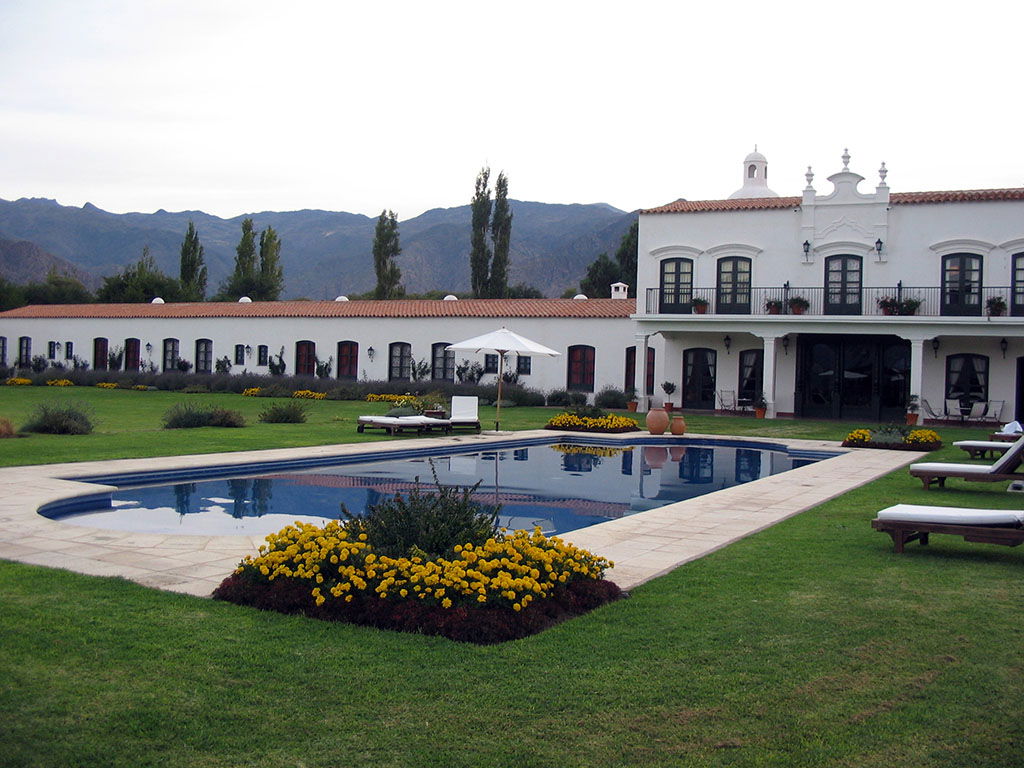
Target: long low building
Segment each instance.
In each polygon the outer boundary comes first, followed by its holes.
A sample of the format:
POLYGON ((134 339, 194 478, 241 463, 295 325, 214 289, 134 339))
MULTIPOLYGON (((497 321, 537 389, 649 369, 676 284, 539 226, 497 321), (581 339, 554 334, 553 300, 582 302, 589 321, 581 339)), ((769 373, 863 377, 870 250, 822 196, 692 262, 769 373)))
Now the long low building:
MULTIPOLYGON (((454 381, 457 367, 464 359, 484 366, 484 383, 497 379, 498 355, 484 351, 474 355, 446 351, 447 346, 504 326, 559 352, 560 357, 510 355, 504 364, 525 385, 543 392, 565 389, 591 394, 608 386, 620 388, 634 386, 635 346, 632 320, 636 301, 626 297, 626 285, 617 284, 614 299, 524 299, 348 301, 283 301, 279 302, 32 305, 0 313, 0 362, 27 368, 36 356, 67 365, 77 358, 96 370, 107 369, 111 352, 123 351, 122 369, 132 371, 154 367, 159 371, 177 370, 179 360, 190 362, 195 373, 215 372, 218 360, 228 359, 230 373, 268 373, 270 364, 283 359, 288 373, 314 375, 319 364, 329 366, 330 377, 342 380, 412 380, 414 365, 429 365, 428 379, 454 381)), ((647 392, 653 394, 657 348, 651 349, 647 392)))

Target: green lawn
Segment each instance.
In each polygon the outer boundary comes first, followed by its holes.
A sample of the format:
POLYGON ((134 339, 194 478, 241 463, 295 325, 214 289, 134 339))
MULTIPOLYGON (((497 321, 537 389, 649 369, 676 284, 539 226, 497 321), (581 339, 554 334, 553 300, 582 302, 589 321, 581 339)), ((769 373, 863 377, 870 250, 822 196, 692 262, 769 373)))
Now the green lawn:
MULTIPOLYGON (((1005 766, 1021 764, 1024 675, 1022 552, 935 536, 932 545, 895 557, 888 538, 867 525, 877 509, 898 501, 1017 507, 1022 499, 997 487, 950 482, 950 490, 926 492, 902 470, 653 581, 626 599, 527 639, 489 648, 289 617, 145 589, 132 583, 0 562, 0 763, 15 766, 640 766, 1005 766)), ((232 430, 157 431, 162 410, 183 394, 80 391, 95 407, 99 433, 85 438, 3 440, 6 464, 86 456, 75 446, 86 445, 89 458, 332 442, 356 437, 352 420, 366 405, 330 402, 311 403, 311 423, 301 429, 267 424, 232 430)), ((852 425, 820 422, 772 422, 688 416, 694 431, 838 438, 852 425)), ((36 390, 0 391, 0 416, 22 420, 27 406, 55 393, 36 390)), ((545 409, 509 409, 504 419, 510 427, 540 426, 551 412, 545 409)), ((268 402, 218 394, 210 397, 254 415, 268 402)), ((954 459, 956 449, 946 448, 935 457, 954 459)), ((960 431, 939 430, 948 442, 960 431)))

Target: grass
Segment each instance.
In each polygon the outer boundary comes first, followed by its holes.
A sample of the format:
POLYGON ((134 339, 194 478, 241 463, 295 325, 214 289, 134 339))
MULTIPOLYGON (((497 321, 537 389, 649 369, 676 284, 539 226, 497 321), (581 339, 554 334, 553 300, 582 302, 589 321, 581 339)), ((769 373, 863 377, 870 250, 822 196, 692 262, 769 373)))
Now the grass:
MULTIPOLYGON (((1024 653, 1018 616, 1024 600, 1021 552, 936 536, 930 546, 894 556, 889 539, 867 525, 876 510, 896 501, 1019 508, 1020 498, 997 487, 950 482, 950 490, 925 492, 901 470, 646 584, 627 599, 524 640, 489 648, 289 617, 150 590, 122 580, 96 578, 13 563, 0 563, 0 744, 6 766, 517 766, 908 766, 1007 766, 1020 762, 1024 700, 1024 653)), ((127 432, 153 426, 174 396, 161 393, 90 393, 101 435, 96 450, 126 451, 127 432), (106 419, 123 411, 127 422, 116 430, 106 419)), ((837 438, 849 425, 687 417, 694 430, 837 438)), ((365 405, 311 402, 309 425, 265 425, 264 441, 291 426, 309 429, 309 442, 357 437, 353 424, 340 421, 365 405)), ((507 417, 535 427, 551 413, 545 409, 509 409, 507 417)), ((12 402, 36 392, 19 391, 16 398, 0 391, 0 417, 11 417, 12 402)), ((190 430, 204 450, 217 430, 190 430)), ((215 401, 240 410, 248 399, 218 395, 215 401)), ((248 442, 256 426, 224 431, 248 442)), ((33 451, 36 437, 7 442, 33 451)), ((934 458, 954 458, 956 450, 947 447, 934 458)))

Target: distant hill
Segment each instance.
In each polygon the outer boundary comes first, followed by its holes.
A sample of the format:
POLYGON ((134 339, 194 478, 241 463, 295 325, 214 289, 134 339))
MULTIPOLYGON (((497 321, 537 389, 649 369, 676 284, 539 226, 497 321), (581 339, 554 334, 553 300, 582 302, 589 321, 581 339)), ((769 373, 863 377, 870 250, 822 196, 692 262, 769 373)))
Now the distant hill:
MULTIPOLYGON (((317 210, 256 213, 225 219, 198 211, 112 214, 88 203, 80 208, 63 206, 50 199, 0 200, 0 234, 29 242, 78 269, 89 285, 137 260, 147 244, 162 271, 177 276, 180 245, 190 219, 194 222, 203 245, 210 274, 209 293, 214 292, 232 268, 242 220, 251 215, 258 230, 272 225, 284 243, 281 255, 287 281, 283 298, 329 299, 339 294, 359 293, 372 289, 375 283, 371 252, 376 219, 358 214, 317 210)), ((636 216, 603 204, 550 204, 512 200, 513 226, 510 253, 510 284, 528 283, 552 297, 577 284, 589 263, 601 252, 613 253, 636 216)), ((398 258, 404 285, 409 292, 469 290, 469 243, 470 205, 445 209, 434 209, 399 224, 403 254, 398 258)), ((0 252, 0 275, 8 258, 0 252)))
POLYGON ((90 274, 78 268, 70 262, 47 252, 35 243, 23 240, 9 240, 0 236, 0 277, 16 284, 26 284, 32 282, 42 282, 51 270, 74 277, 91 289, 96 289, 100 281, 90 274))

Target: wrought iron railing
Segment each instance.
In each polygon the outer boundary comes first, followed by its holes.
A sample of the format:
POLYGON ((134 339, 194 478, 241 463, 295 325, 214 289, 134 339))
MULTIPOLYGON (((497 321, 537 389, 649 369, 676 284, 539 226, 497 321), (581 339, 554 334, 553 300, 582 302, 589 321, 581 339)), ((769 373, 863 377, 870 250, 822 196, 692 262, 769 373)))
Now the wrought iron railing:
POLYGON ((755 315, 789 314, 870 316, 887 315, 949 316, 1024 315, 1024 296, 1014 296, 1010 288, 1005 286, 951 288, 907 286, 899 282, 896 286, 845 288, 782 286, 732 289, 696 288, 681 290, 648 289, 646 295, 646 313, 651 314, 682 314, 755 315))

